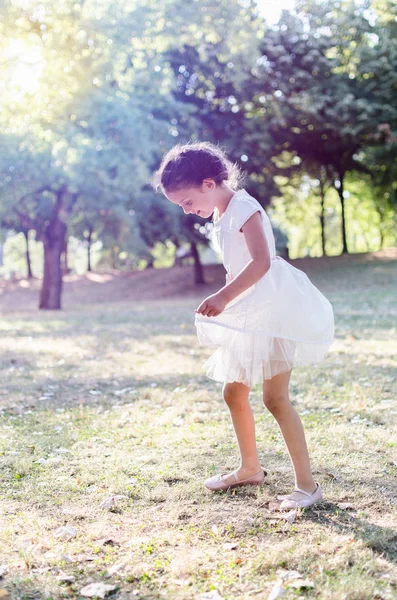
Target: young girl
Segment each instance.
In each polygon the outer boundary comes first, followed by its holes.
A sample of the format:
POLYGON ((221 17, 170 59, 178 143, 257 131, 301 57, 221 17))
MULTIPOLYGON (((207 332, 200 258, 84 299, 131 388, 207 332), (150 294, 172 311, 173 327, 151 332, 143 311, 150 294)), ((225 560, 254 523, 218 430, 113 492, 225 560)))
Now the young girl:
POLYGON ((160 188, 169 201, 181 207, 186 214, 192 213, 206 219, 213 215, 212 241, 221 253, 226 271, 226 284, 217 292, 204 299, 196 310, 195 321, 199 343, 218 347, 205 364, 208 377, 223 383, 223 397, 229 409, 241 453, 241 466, 234 471, 211 477, 204 483, 210 491, 219 491, 245 485, 260 485, 267 474, 260 465, 256 443, 254 418, 248 399, 251 386, 262 382, 264 404, 276 419, 285 441, 295 473, 295 490, 287 496, 278 496, 281 510, 309 506, 323 499, 320 484, 313 479, 302 422, 289 399, 289 384, 292 367, 299 365, 308 365, 323 360, 334 338, 334 319, 332 306, 304 273, 276 255, 275 242, 269 218, 259 202, 244 189, 235 190, 241 176, 237 166, 230 162, 221 148, 206 142, 190 143, 173 147, 165 156, 153 180, 153 188, 160 188))

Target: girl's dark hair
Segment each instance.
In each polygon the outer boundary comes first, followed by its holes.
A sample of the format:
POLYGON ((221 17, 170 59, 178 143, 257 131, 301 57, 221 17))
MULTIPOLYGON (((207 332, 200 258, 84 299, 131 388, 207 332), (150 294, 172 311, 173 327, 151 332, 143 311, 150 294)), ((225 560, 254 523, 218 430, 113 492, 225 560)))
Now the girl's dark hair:
POLYGON ((165 154, 159 168, 155 173, 151 182, 152 186, 157 192, 159 188, 163 193, 177 191, 183 188, 200 187, 204 179, 209 178, 213 179, 218 186, 225 180, 233 188, 238 188, 244 178, 237 164, 230 161, 222 148, 209 142, 187 142, 189 143, 176 145, 165 154))

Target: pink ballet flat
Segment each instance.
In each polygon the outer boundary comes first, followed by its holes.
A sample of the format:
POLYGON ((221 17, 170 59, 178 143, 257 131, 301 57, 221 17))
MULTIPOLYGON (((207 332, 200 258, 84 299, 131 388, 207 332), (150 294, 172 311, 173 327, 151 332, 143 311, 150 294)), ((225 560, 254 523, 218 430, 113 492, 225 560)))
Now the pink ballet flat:
POLYGON ((323 499, 323 496, 321 488, 318 482, 316 482, 316 490, 311 494, 299 488, 295 488, 294 492, 300 492, 308 497, 301 500, 295 500, 290 498, 291 495, 283 496, 277 496, 278 499, 283 499, 283 500, 278 510, 287 510, 294 509, 300 507, 306 508, 323 499))
POLYGON ((254 475, 242 480, 239 479, 236 471, 230 474, 234 476, 235 482, 227 483, 224 478, 228 473, 222 473, 221 475, 217 475, 210 478, 205 481, 205 485, 209 490, 214 491, 222 491, 245 485, 261 485, 267 473, 263 468, 254 475))

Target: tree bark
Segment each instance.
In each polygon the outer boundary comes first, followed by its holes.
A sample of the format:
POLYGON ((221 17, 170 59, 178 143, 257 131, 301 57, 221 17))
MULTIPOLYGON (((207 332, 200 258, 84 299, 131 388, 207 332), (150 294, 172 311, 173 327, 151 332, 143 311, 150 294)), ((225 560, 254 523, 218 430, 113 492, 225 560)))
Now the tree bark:
POLYGON ((117 265, 118 257, 118 247, 114 245, 112 245, 111 252, 111 261, 112 267, 115 271, 118 267, 118 263, 117 265), (117 247, 117 251, 116 249, 117 247))
MULTIPOLYGON (((176 248, 175 249, 174 262, 172 266, 173 267, 177 266, 178 262, 177 252, 180 247, 180 244, 178 239, 176 238, 171 238, 171 240, 174 244, 176 248)), ((180 263, 179 266, 181 266, 180 263)))
POLYGON ((326 257, 325 240, 325 184, 320 174, 319 182, 320 180, 320 189, 321 211, 320 218, 321 232, 322 254, 326 257))
POLYGON ((195 242, 191 242, 191 247, 192 253, 194 260, 194 279, 195 285, 200 285, 205 284, 205 282, 203 272, 203 268, 201 264, 198 251, 197 246, 195 242))
POLYGON ((384 245, 384 233, 382 228, 381 226, 379 231, 380 237, 380 245, 379 250, 382 250, 384 245))
POLYGON ((90 224, 89 228, 87 242, 88 240, 87 255, 87 268, 88 272, 92 272, 91 263, 91 252, 92 238, 93 228, 90 224))
POLYGON ((31 266, 30 252, 29 247, 29 230, 26 230, 22 233, 24 233, 26 244, 26 254, 27 274, 27 278, 32 280, 33 276, 31 266))
POLYGON ((145 270, 152 269, 154 268, 154 260, 155 260, 153 256, 151 256, 147 259, 147 263, 145 267, 145 270))
POLYGON ((61 255, 64 248, 67 226, 61 219, 59 215, 62 205, 62 192, 59 192, 56 205, 53 216, 50 221, 42 239, 44 247, 44 275, 40 298, 39 309, 59 310, 61 306, 62 278, 61 261, 61 255))
POLYGON ((346 229, 345 208, 343 192, 344 192, 344 173, 340 173, 339 176, 340 185, 337 189, 338 194, 340 198, 342 213, 342 245, 343 243, 342 253, 349 253, 347 246, 346 229))

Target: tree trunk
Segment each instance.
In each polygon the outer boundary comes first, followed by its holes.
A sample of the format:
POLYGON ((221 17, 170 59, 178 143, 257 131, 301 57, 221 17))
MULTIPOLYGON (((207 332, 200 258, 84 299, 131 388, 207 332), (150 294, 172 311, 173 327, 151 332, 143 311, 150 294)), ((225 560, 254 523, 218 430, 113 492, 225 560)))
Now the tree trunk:
POLYGON ((118 259, 118 247, 114 245, 112 245, 111 252, 111 259, 112 269, 116 270, 118 267, 117 261, 118 259), (117 251, 116 249, 117 247, 117 251))
POLYGON ((51 220, 43 237, 44 253, 44 275, 40 298, 39 308, 44 309, 57 310, 61 308, 62 274, 61 265, 61 255, 64 248, 67 226, 59 217, 58 212, 51 220))
POLYGON ((92 238, 93 228, 94 227, 90 226, 88 231, 88 235, 87 242, 88 240, 87 255, 87 268, 88 272, 92 272, 91 263, 91 252, 92 238))
POLYGON ((343 243, 342 253, 348 253, 346 234, 346 230, 345 209, 344 198, 343 194, 344 190, 343 181, 344 177, 344 173, 340 173, 339 176, 340 185, 337 189, 338 194, 340 198, 342 213, 342 245, 343 243))
POLYGON ((181 265, 178 260, 177 252, 180 247, 180 244, 178 239, 176 238, 171 238, 171 240, 174 244, 176 248, 175 249, 174 262, 172 266, 173 267, 177 266, 178 262, 180 267, 181 265))
POLYGON ((323 256, 326 256, 325 241, 325 184, 320 174, 319 182, 320 180, 320 191, 321 209, 320 220, 321 230, 321 234, 322 252, 323 256))
POLYGON ((384 245, 384 238, 383 223, 381 220, 379 229, 380 241, 380 245, 379 250, 382 250, 384 245))
POLYGON ((203 268, 201 264, 197 247, 196 243, 192 242, 191 243, 191 247, 192 253, 194 260, 194 279, 195 285, 200 285, 205 284, 205 282, 203 272, 203 268))
POLYGON ((29 230, 26 230, 23 232, 25 237, 26 243, 26 254, 27 274, 27 278, 32 280, 33 276, 31 266, 30 252, 29 247, 29 230))
POLYGON ((154 262, 155 258, 151 255, 147 260, 147 263, 145 267, 145 270, 152 269, 154 268, 154 262))

